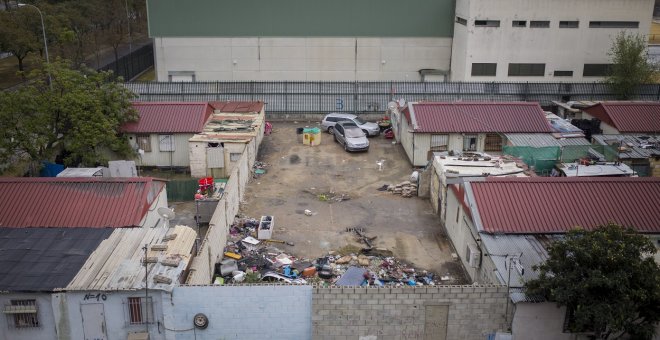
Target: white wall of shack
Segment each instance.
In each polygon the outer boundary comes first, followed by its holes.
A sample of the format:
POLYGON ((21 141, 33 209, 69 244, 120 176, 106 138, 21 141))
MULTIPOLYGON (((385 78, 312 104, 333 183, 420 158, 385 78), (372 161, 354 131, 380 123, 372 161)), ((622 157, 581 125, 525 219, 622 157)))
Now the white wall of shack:
POLYGON ((452 57, 452 80, 461 81, 594 81, 602 79, 598 77, 583 77, 584 64, 610 64, 608 53, 614 37, 621 31, 644 34, 649 33, 653 10, 654 0, 584 0, 580 1, 568 0, 545 1, 541 0, 515 0, 497 1, 475 0, 458 0, 456 6, 456 16, 467 20, 467 26, 454 22, 454 33, 452 57), (508 63, 546 63, 544 76, 508 76, 508 63), (589 21, 639 21, 639 28, 589 28, 589 21), (472 63, 497 63, 496 76, 471 76, 472 63), (475 20, 500 20, 500 27, 478 27, 474 25, 475 20), (550 21, 550 28, 530 28, 530 20, 550 21), (579 21, 579 28, 559 28, 559 21, 579 21), (571 77, 554 77, 555 70, 566 71, 574 71, 571 77), (527 27, 512 27, 513 20, 527 20, 527 27))
POLYGON ((311 339, 312 291, 312 286, 280 285, 266 285, 262 286, 185 286, 175 287, 171 295, 163 294, 165 310, 164 324, 166 339, 171 340, 216 339, 240 339, 244 340, 257 339, 311 339), (193 317, 199 313, 206 315, 209 321, 206 329, 193 329, 193 317))
POLYGON ((448 70, 451 54, 452 38, 440 37, 419 38, 413 37, 406 38, 322 37, 224 37, 154 37, 154 48, 157 79, 161 81, 168 81, 169 72, 193 72, 197 81, 351 81, 402 80, 417 81, 421 80, 419 69, 437 69, 448 70))
POLYGON ((52 298, 50 294, 44 293, 12 293, 10 294, 0 294, 0 307, 4 309, 6 306, 11 304, 11 300, 36 300, 38 311, 37 315, 38 321, 38 327, 22 328, 16 328, 12 314, 3 314, 0 318, 0 339, 22 340, 45 339, 55 339, 57 334, 56 329, 55 320, 51 303, 52 298))
POLYGON ((541 303, 534 303, 522 302, 516 304, 512 324, 512 332, 514 339, 560 340, 565 339, 576 339, 575 334, 562 332, 565 316, 566 307, 559 307, 554 303, 547 302, 541 303))
MULTIPOLYGON (((188 148, 188 141, 194 134, 173 134, 174 144, 174 152, 160 151, 159 136, 164 134, 150 134, 151 151, 135 157, 138 166, 174 167, 188 167, 190 164, 188 148)), ((135 134, 128 134, 129 142, 134 149, 138 148, 135 134)))
MULTIPOLYGON (((103 306, 103 320, 105 324, 107 340, 117 340, 126 339, 129 333, 145 332, 147 326, 143 324, 131 325, 127 303, 127 299, 133 297, 145 299, 145 290, 137 290, 135 291, 77 291, 64 294, 54 294, 53 308, 56 312, 59 339, 86 339, 83 323, 86 316, 81 313, 81 306, 87 304, 98 304, 103 306)), ((150 318, 154 322, 149 324, 149 338, 153 340, 165 339, 164 329, 162 328, 163 320, 162 291, 150 290, 149 295, 153 306, 149 311, 150 318)))

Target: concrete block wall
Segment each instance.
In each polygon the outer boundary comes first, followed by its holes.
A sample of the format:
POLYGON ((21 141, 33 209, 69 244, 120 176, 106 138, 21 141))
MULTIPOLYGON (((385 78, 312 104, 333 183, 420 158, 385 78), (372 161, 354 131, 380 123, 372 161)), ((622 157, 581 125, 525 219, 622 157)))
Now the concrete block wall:
POLYGON ((488 335, 507 328, 505 308, 506 308, 507 288, 503 286, 469 286, 405 287, 391 288, 345 287, 313 288, 312 313, 313 339, 356 339, 370 336, 374 339, 486 339, 488 335), (446 306, 446 315, 430 313, 434 306, 446 306))
POLYGON ((167 339, 185 340, 190 339, 239 339, 243 340, 256 339, 311 339, 311 315, 312 287, 299 285, 261 285, 255 286, 247 285, 245 286, 182 286, 174 288, 171 295, 163 294, 164 304, 164 329, 167 339), (193 318, 198 313, 204 313, 209 321, 207 329, 193 329, 193 318))

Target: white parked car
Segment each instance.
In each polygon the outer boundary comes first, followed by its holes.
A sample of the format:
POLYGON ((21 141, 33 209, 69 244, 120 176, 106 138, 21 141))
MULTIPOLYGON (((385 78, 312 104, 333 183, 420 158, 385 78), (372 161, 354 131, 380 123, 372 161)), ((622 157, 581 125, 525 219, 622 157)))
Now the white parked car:
POLYGON ((368 122, 364 121, 359 117, 353 114, 341 113, 330 113, 324 117, 321 123, 322 129, 332 134, 335 124, 340 121, 350 121, 354 123, 368 136, 378 136, 380 133, 380 128, 377 123, 368 122))

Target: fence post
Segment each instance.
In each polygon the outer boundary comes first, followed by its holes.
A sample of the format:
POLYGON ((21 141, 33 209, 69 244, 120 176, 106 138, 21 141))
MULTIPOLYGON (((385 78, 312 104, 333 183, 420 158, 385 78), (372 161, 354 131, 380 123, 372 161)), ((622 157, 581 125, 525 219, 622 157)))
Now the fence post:
POLYGON ((660 84, 656 84, 657 89, 656 93, 657 91, 656 100, 659 101, 660 101, 660 84))
POLYGON ((354 114, 357 114, 357 105, 358 99, 357 101, 358 96, 357 91, 358 87, 357 83, 358 85, 357 79, 353 84, 353 106, 354 114))
POLYGON ((595 82, 592 82, 592 88, 590 96, 590 101, 592 101, 594 96, 596 84, 595 82))
POLYGON ((288 114, 288 81, 285 81, 284 84, 285 108, 285 114, 288 114))
POLYGON ((318 81, 318 89, 317 93, 318 99, 318 112, 321 113, 322 111, 322 106, 321 93, 322 89, 321 87, 321 83, 322 82, 318 81))

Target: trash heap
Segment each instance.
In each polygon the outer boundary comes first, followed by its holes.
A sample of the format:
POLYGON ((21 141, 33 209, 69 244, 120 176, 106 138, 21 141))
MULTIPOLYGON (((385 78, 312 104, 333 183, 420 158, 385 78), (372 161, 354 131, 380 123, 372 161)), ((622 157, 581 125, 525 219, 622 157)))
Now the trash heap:
POLYGON ((215 265, 214 284, 233 284, 273 282, 277 283, 300 284, 314 283, 344 286, 417 286, 455 283, 450 275, 439 277, 434 273, 418 269, 395 258, 390 250, 371 247, 370 243, 376 237, 368 237, 362 229, 352 230, 367 247, 361 249, 357 247, 351 253, 331 251, 325 256, 313 260, 294 257, 275 245, 295 246, 292 243, 274 239, 259 240, 254 237, 260 221, 252 218, 237 218, 230 230, 229 239, 226 246, 223 260, 215 265))
POLYGON ((271 165, 267 163, 259 161, 255 161, 253 165, 253 173, 254 173, 253 177, 256 178, 266 173, 266 169, 271 165))
POLYGON ((402 195, 400 196, 405 197, 411 197, 417 195, 417 184, 413 183, 409 181, 404 181, 394 185, 386 184, 376 190, 383 191, 388 191, 394 194, 402 195))

